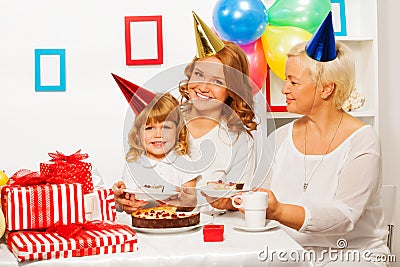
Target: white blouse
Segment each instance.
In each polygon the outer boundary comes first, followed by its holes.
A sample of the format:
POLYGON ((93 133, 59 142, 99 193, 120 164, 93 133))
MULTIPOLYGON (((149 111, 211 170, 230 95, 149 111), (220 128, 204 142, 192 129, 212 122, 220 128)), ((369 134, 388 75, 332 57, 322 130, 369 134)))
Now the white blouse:
POLYGON ((146 185, 164 185, 164 192, 169 192, 174 191, 176 186, 181 186, 187 182, 195 178, 199 175, 196 171, 195 167, 189 157, 176 155, 172 150, 164 159, 158 161, 151 159, 144 155, 140 156, 135 162, 129 162, 126 164, 122 180, 126 183, 127 188, 134 189, 146 185))
POLYGON ((205 186, 209 181, 216 181, 221 180, 227 182, 244 182, 246 187, 250 188, 250 184, 254 173, 255 167, 254 143, 252 138, 245 132, 238 134, 229 130, 225 122, 221 122, 220 124, 212 129, 206 134, 199 138, 195 138, 190 135, 189 140, 190 157, 195 163, 198 169, 201 174, 201 178, 197 181, 197 187, 205 186))
POLYGON ((347 242, 347 248, 362 249, 369 249, 378 253, 387 253, 386 238, 388 233, 383 221, 383 212, 379 193, 382 182, 380 141, 372 127, 368 125, 364 126, 357 130, 333 151, 327 154, 321 162, 322 155, 304 155, 297 150, 292 139, 293 122, 276 130, 270 139, 274 140, 276 148, 274 158, 267 181, 278 200, 283 203, 292 204, 303 206, 306 212, 305 220, 300 230, 284 227, 287 232, 303 246, 329 248, 337 248, 337 241, 344 238, 347 242), (307 164, 307 179, 315 171, 309 182, 308 188, 304 193, 303 186, 305 179, 305 164, 307 164))

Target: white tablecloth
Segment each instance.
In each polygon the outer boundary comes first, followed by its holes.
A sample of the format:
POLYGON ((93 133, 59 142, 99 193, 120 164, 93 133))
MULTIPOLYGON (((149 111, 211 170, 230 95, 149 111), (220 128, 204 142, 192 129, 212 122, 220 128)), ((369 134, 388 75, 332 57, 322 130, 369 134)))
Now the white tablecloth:
MULTIPOLYGON (((214 217, 214 224, 225 224, 224 242, 203 242, 203 236, 202 227, 183 233, 167 234, 152 234, 138 233, 138 241, 139 251, 135 252, 60 259, 56 259, 18 263, 15 257, 8 249, 4 242, 0 243, 0 267, 17 266, 94 266, 98 267, 107 266, 129 267, 134 266, 148 267, 161 266, 233 266, 314 266, 310 263, 290 260, 303 251, 303 248, 278 227, 264 232, 245 232, 236 230, 231 226, 243 223, 244 215, 238 212, 228 212, 227 214, 214 217), (269 257, 264 261, 259 259, 260 256, 265 258, 266 254, 261 252, 268 250, 269 257)), ((118 215, 118 221, 122 223, 130 223, 130 216, 124 213, 118 215)))

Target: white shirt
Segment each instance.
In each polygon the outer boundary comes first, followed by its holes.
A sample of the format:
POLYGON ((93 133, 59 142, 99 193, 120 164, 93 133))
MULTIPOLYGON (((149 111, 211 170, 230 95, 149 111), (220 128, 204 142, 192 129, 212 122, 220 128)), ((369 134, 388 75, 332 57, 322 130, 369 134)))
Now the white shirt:
POLYGON ((367 125, 360 128, 351 135, 333 151, 327 154, 320 164, 319 163, 323 155, 307 155, 304 161, 304 155, 297 150, 292 139, 293 122, 279 128, 275 131, 276 149, 273 164, 269 176, 272 190, 280 202, 299 205, 304 207, 306 214, 304 223, 299 231, 286 227, 287 232, 303 246, 329 248, 337 248, 337 241, 344 238, 347 242, 347 248, 362 249, 369 249, 378 253, 387 253, 386 241, 387 229, 383 222, 383 214, 379 192, 382 183, 380 142, 375 132, 371 126, 367 125), (307 164, 307 179, 315 167, 319 165, 309 183, 307 191, 303 191, 305 160, 307 164))
POLYGON ((206 134, 199 138, 195 138, 189 134, 189 146, 191 159, 196 162, 196 166, 200 169, 201 177, 197 182, 198 187, 204 186, 210 181, 238 182, 240 181, 245 183, 245 187, 250 188, 250 184, 255 170, 254 145, 253 139, 245 132, 238 134, 229 130, 225 122, 221 122, 218 126, 215 127, 206 134))
POLYGON ((172 150, 165 158, 160 161, 153 160, 143 155, 133 162, 127 162, 122 180, 126 183, 127 188, 134 189, 138 188, 139 186, 150 185, 164 185, 164 191, 169 192, 174 191, 176 186, 180 186, 189 181, 197 177, 198 173, 195 172, 195 168, 189 157, 176 155, 172 150))

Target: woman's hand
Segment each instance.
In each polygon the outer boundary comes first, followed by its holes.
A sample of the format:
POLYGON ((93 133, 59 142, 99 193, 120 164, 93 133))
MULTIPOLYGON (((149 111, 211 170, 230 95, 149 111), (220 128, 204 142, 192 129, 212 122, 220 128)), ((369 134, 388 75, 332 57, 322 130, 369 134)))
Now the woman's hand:
POLYGON ((176 206, 179 211, 192 211, 195 207, 197 203, 196 188, 183 186, 184 187, 177 187, 176 189, 179 193, 168 198, 164 200, 158 202, 160 206, 169 205, 176 206))
POLYGON ((263 188, 259 188, 254 190, 255 191, 268 192, 268 205, 266 218, 280 222, 280 223, 296 230, 299 230, 302 226, 304 222, 305 216, 305 211, 303 207, 298 205, 280 203, 272 191, 268 189, 263 188))
POLYGON ((209 204, 214 208, 223 210, 224 209, 233 211, 237 211, 238 209, 234 207, 233 207, 231 198, 225 198, 211 197, 206 194, 203 192, 201 192, 201 195, 205 197, 209 204))
POLYGON ((147 201, 139 200, 135 199, 135 195, 133 194, 127 193, 122 191, 127 188, 126 187, 125 183, 121 181, 117 181, 112 187, 114 192, 114 196, 116 204, 121 210, 131 214, 134 210, 135 211, 148 203, 147 201))
POLYGON ((266 192, 268 193, 268 206, 266 215, 267 219, 280 221, 279 220, 279 217, 282 211, 282 205, 276 198, 274 194, 271 190, 264 188, 257 188, 253 190, 255 191, 266 192))

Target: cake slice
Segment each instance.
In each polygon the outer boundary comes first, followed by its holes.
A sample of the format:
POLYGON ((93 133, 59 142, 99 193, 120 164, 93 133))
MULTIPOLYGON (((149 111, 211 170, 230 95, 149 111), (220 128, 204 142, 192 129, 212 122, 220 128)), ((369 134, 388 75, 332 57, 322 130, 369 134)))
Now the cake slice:
POLYGON ((244 183, 239 183, 229 182, 225 183, 221 180, 219 180, 215 182, 207 182, 207 187, 212 190, 242 190, 244 187, 244 183))
POLYGON ((164 186, 162 185, 145 185, 141 187, 141 190, 147 193, 162 193, 164 190, 164 186))

